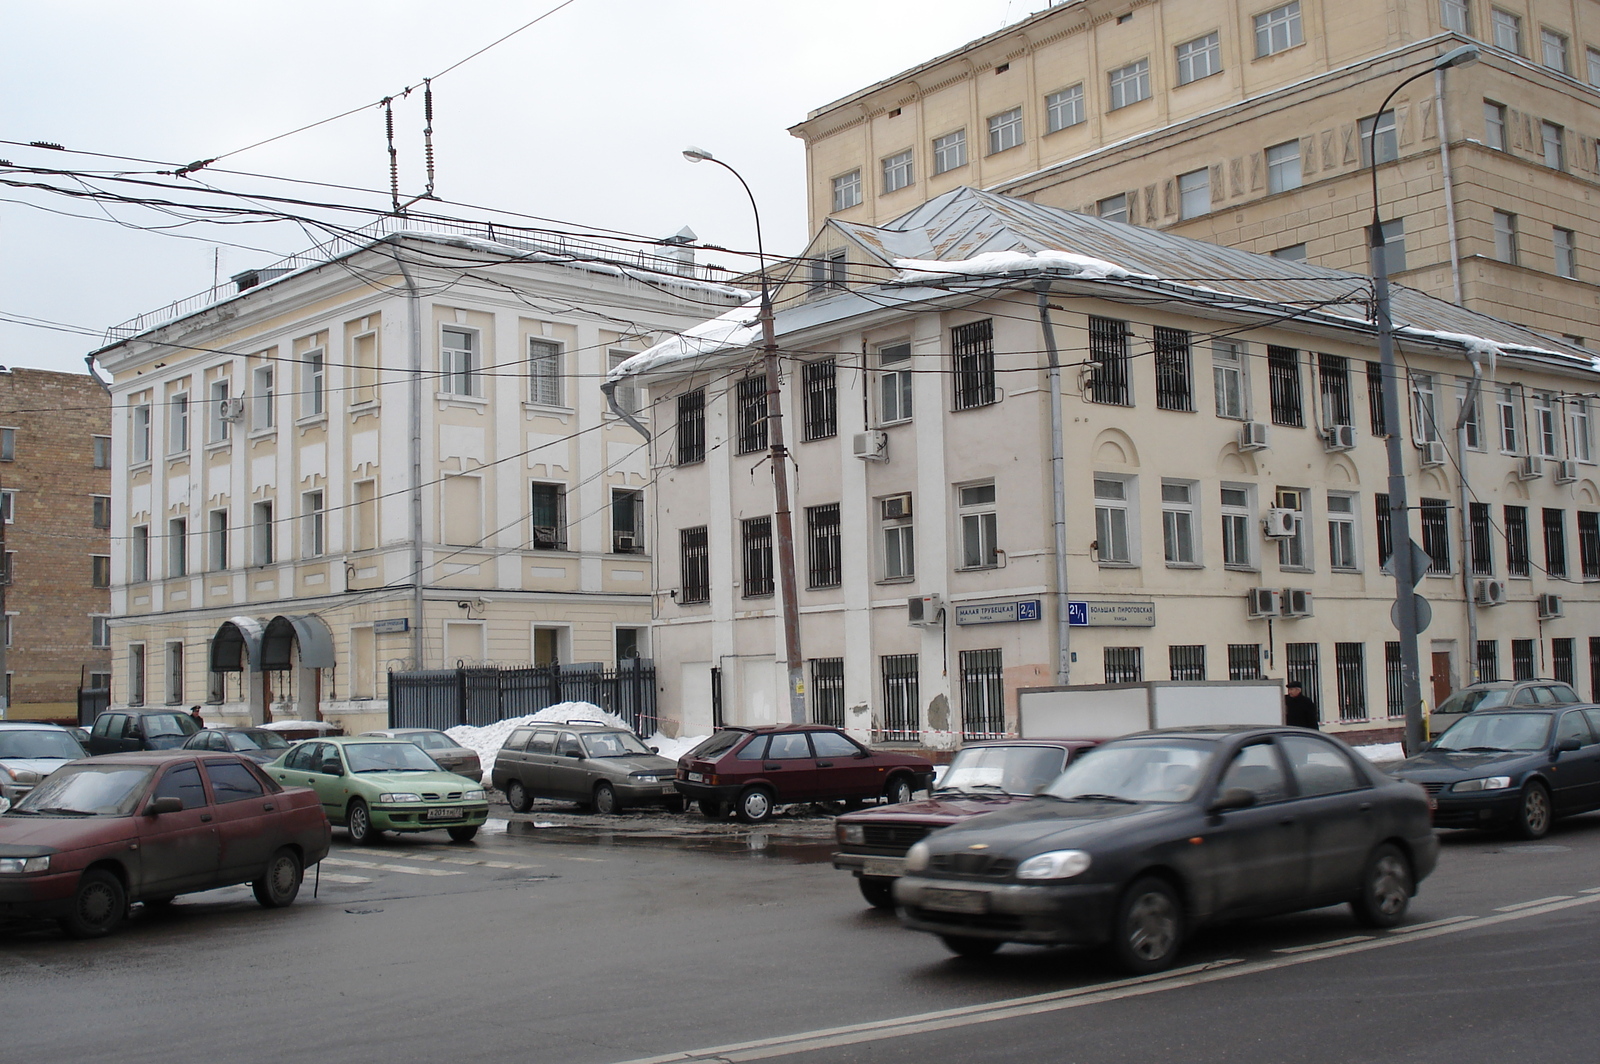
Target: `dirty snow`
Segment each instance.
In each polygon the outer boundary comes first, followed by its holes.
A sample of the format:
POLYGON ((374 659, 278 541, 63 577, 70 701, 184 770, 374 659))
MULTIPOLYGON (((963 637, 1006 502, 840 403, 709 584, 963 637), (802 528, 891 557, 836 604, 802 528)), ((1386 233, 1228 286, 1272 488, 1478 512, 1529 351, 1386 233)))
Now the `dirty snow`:
POLYGON ((1380 763, 1393 762, 1403 760, 1405 756, 1402 743, 1383 743, 1358 746, 1353 748, 1373 763, 1380 763))
POLYGON ((893 264, 902 271, 897 280, 906 283, 921 283, 945 281, 964 276, 989 276, 1028 270, 1069 268, 1075 270, 1077 277, 1088 279, 1113 279, 1148 278, 1152 275, 1136 273, 1109 261, 1058 250, 1047 249, 1034 253, 1023 251, 1000 251, 983 253, 964 260, 940 260, 896 259, 893 264))
MULTIPOLYGON (((445 733, 459 744, 477 752, 483 769, 485 785, 489 784, 495 756, 514 729, 534 723, 597 723, 624 729, 631 729, 625 721, 593 704, 584 702, 565 702, 548 707, 534 714, 502 720, 483 727, 464 725, 448 728, 445 733)), ((706 735, 672 739, 658 733, 644 740, 647 745, 657 747, 661 756, 674 760, 704 740, 706 735)))

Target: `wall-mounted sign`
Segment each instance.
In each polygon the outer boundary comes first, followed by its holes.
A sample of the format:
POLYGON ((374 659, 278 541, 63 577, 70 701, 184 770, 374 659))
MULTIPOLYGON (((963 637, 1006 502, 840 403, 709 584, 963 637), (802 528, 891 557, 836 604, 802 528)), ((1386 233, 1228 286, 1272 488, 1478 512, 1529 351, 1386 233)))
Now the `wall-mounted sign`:
POLYGON ((975 604, 955 605, 956 624, 961 625, 1037 621, 1041 618, 1041 600, 1029 600, 975 604))
POLYGON ((389 634, 404 633, 409 631, 409 618, 398 618, 384 619, 375 621, 372 626, 374 634, 389 634))
POLYGON ((1068 600, 1068 617, 1070 626, 1154 627, 1155 623, 1155 604, 1151 602, 1068 600))

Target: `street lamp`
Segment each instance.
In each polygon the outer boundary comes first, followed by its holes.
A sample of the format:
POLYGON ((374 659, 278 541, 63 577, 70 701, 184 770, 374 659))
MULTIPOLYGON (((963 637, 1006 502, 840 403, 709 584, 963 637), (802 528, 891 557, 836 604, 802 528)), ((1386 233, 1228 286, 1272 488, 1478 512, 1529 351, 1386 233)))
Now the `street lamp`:
POLYGON ((787 669, 790 718, 793 723, 806 723, 806 713, 803 680, 793 536, 779 377, 779 364, 771 295, 758 205, 750 188, 738 171, 703 149, 691 146, 683 151, 684 158, 693 163, 709 161, 727 170, 739 181, 749 199, 755 221, 761 289, 759 319, 762 335, 763 362, 767 385, 767 422, 775 500, 773 533, 776 543, 787 669))
POLYGON ((1396 588, 1392 616, 1400 642, 1401 684, 1405 724, 1405 753, 1416 754, 1423 745, 1417 596, 1413 589, 1421 574, 1415 572, 1400 432, 1400 382, 1395 361, 1385 242, 1379 207, 1377 176, 1379 121, 1398 91, 1411 82, 1438 71, 1473 62, 1479 57, 1476 45, 1461 45, 1435 58, 1428 68, 1407 78, 1394 87, 1373 116, 1369 164, 1373 195, 1370 247, 1381 369, 1386 386, 1383 391, 1383 414, 1388 433, 1386 440, 1391 539, 1391 560, 1396 588))

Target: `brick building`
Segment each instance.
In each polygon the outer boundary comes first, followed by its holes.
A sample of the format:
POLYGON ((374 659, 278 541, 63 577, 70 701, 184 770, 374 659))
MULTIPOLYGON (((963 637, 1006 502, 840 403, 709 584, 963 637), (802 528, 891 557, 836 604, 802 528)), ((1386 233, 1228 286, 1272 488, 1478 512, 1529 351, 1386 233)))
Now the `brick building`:
POLYGON ((5 591, 7 716, 12 719, 76 719, 78 687, 109 684, 110 654, 107 621, 110 609, 110 396, 88 375, 32 369, 0 370, 0 475, 8 581, 5 591))

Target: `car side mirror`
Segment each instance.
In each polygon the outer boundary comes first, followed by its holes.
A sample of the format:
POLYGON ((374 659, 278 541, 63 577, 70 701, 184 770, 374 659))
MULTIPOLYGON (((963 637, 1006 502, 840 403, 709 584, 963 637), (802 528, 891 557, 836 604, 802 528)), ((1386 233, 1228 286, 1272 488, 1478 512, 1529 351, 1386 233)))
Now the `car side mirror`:
POLYGON ((165 796, 152 799, 145 809, 145 816, 157 816, 171 813, 180 812, 184 808, 182 799, 178 797, 165 796))
POLYGON ((584 755, 581 751, 574 750, 566 752, 565 756, 574 759, 583 759, 584 755))
POLYGON ((1250 790, 1240 787, 1233 787, 1223 791, 1210 805, 1208 812, 1215 814, 1231 810, 1248 808, 1256 805, 1256 795, 1250 790))
POLYGON ((1578 737, 1573 736, 1562 739, 1557 745, 1556 752, 1572 752, 1581 749, 1582 743, 1578 737))
POLYGON ((329 758, 322 761, 318 770, 320 773, 334 776, 341 776, 344 774, 340 761, 336 758, 329 758))

